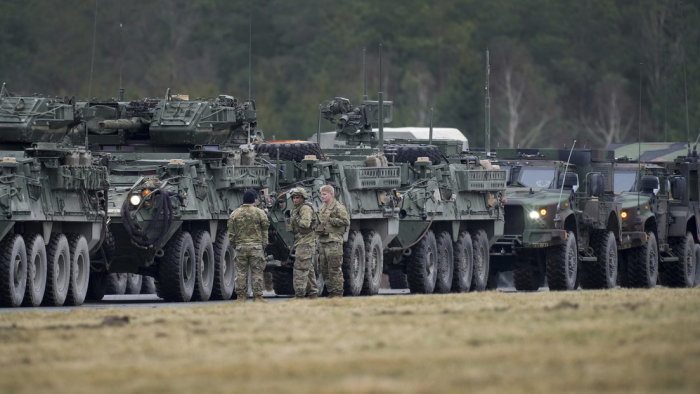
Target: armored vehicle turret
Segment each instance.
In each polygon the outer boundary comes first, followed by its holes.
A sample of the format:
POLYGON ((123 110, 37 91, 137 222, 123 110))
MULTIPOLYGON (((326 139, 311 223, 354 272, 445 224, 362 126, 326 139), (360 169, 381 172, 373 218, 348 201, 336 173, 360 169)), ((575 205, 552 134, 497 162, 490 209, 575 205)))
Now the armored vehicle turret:
POLYGON ((75 108, 75 99, 60 99, 38 96, 23 96, 10 93, 3 85, 0 91, 0 152, 2 173, 0 177, 0 306, 80 305, 86 297, 92 257, 99 258, 106 228, 106 192, 108 188, 107 170, 104 166, 94 165, 91 153, 82 147, 72 146, 65 137, 71 128, 89 117, 91 113, 75 108))
POLYGON ((104 264, 94 276, 96 299, 104 294, 105 273, 136 273, 156 278, 156 292, 168 301, 227 299, 232 298, 234 281, 233 249, 229 247, 226 224, 230 212, 240 205, 246 189, 260 190, 269 187, 270 171, 258 158, 248 143, 263 137, 257 127, 257 112, 253 101, 240 102, 232 96, 222 95, 213 99, 194 99, 173 95, 168 91, 163 99, 121 103, 116 102, 88 103, 90 108, 111 107, 116 109, 96 123, 97 130, 89 125, 77 134, 87 131, 90 145, 94 152, 108 163, 111 182, 109 201, 110 230, 117 246, 112 259, 104 264))
POLYGON ((580 282, 582 288, 615 288, 618 272, 617 249, 620 242, 621 226, 620 220, 621 204, 615 197, 613 190, 613 159, 611 151, 579 149, 574 150, 554 149, 496 149, 497 154, 503 167, 509 174, 505 205, 506 224, 504 234, 491 248, 492 268, 498 272, 512 271, 516 289, 533 291, 545 285, 545 277, 551 290, 571 290, 577 288, 580 282))

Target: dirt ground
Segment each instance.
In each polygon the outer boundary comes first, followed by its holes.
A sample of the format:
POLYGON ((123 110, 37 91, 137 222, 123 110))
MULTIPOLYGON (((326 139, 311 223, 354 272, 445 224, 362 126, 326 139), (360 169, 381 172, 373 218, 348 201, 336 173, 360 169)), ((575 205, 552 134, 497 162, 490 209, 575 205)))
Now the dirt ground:
POLYGON ((506 294, 495 292, 448 295, 357 298, 238 305, 228 304, 188 308, 78 310, 67 313, 49 312, 9 313, 0 315, 0 393, 230 393, 234 392, 317 393, 462 393, 475 391, 488 393, 591 392, 700 392, 700 289, 676 290, 659 288, 650 290, 583 291, 563 293, 506 294))

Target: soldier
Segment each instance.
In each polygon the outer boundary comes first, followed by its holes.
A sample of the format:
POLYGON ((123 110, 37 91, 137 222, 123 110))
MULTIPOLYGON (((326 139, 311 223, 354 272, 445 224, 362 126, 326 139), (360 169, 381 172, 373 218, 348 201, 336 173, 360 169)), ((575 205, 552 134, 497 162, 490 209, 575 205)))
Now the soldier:
POLYGON ((236 302, 245 302, 248 289, 248 268, 251 268, 251 279, 254 296, 254 302, 268 302, 263 297, 263 273, 265 268, 264 249, 268 242, 268 233, 269 221, 266 214, 259 208, 254 207, 258 194, 253 190, 247 190, 244 194, 242 206, 232 212, 228 220, 228 234, 231 246, 236 248, 236 255, 235 264, 237 276, 235 280, 235 289, 237 296, 236 302))
POLYGON ((344 281, 342 272, 343 252, 343 235, 350 224, 346 208, 343 204, 334 199, 334 188, 328 184, 321 187, 321 198, 324 203, 320 213, 320 224, 316 231, 319 236, 319 250, 320 266, 329 294, 329 298, 342 298, 344 281))
POLYGON ((294 299, 303 299, 306 295, 310 299, 317 299, 318 295, 313 259, 316 247, 316 236, 314 230, 318 223, 317 216, 310 203, 306 202, 308 196, 304 188, 296 188, 291 191, 294 207, 287 219, 287 231, 293 233, 295 237, 294 245, 295 251, 295 260, 293 274, 293 279, 295 294, 294 299))

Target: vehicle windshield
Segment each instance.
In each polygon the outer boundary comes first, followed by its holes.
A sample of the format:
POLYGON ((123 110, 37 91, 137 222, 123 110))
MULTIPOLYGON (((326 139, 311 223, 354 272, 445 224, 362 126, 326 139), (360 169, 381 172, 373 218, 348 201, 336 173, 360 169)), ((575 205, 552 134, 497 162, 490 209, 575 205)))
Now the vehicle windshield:
POLYGON ((527 187, 536 188, 550 188, 554 177, 555 171, 555 167, 523 167, 520 172, 521 172, 519 182, 527 187))
POLYGON ((637 171, 615 171, 614 176, 614 191, 632 191, 634 185, 637 177, 637 171))

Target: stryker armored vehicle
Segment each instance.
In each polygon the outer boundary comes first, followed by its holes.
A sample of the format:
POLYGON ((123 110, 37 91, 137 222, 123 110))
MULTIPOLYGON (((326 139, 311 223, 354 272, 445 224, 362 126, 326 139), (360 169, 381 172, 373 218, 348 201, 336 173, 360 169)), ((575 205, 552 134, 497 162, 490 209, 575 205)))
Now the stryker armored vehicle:
POLYGON ((494 166, 470 153, 467 139, 451 140, 434 140, 395 139, 385 149, 388 160, 401 168, 402 179, 400 189, 399 234, 385 251, 385 257, 390 262, 386 268, 392 287, 397 287, 396 278, 405 271, 408 286, 412 293, 434 293, 460 292, 472 290, 482 291, 487 288, 489 276, 489 247, 503 235, 504 223, 503 199, 506 185, 506 171, 494 166))
POLYGON ((249 188, 260 190, 269 186, 270 170, 256 158, 254 150, 245 148, 250 140, 263 137, 256 127, 257 112, 253 101, 240 102, 232 96, 222 95, 214 99, 194 99, 171 95, 169 89, 164 98, 126 103, 116 101, 87 103, 88 108, 102 108, 107 116, 85 125, 84 129, 75 131, 78 136, 87 132, 91 149, 108 165, 111 184, 108 199, 110 226, 116 248, 110 261, 94 269, 93 279, 96 299, 104 293, 106 273, 134 273, 154 277, 157 294, 168 301, 231 299, 234 289, 233 249, 229 246, 226 224, 230 212, 241 204, 244 192, 249 188))
MULTIPOLYGON (((344 294, 353 296, 363 294, 372 295, 378 293, 383 272, 383 250, 398 234, 399 197, 396 190, 401 184, 401 167, 389 165, 378 147, 381 136, 371 132, 373 125, 391 122, 391 102, 365 101, 356 108, 345 98, 337 98, 321 105, 321 116, 336 124, 336 138, 344 142, 344 146, 321 151, 317 143, 301 142, 277 142, 257 143, 253 146, 258 152, 269 155, 275 171, 274 188, 268 202, 271 223, 270 242, 267 252, 274 259, 267 265, 273 274, 273 282, 275 293, 283 295, 293 294, 292 271, 294 258, 293 235, 286 231, 285 215, 293 206, 289 191, 294 188, 302 187, 306 189, 310 202, 318 211, 321 206, 320 187, 328 183, 336 189, 336 198, 346 206, 351 223, 344 235, 344 258, 342 268, 345 282, 344 294)), ((322 289, 322 278, 317 270, 317 285, 322 289)))
POLYGON ((574 290, 579 284, 585 289, 612 288, 616 285, 618 269, 617 250, 621 232, 621 203, 615 199, 613 191, 613 158, 612 151, 581 149, 496 149, 497 155, 503 168, 509 173, 505 207, 506 224, 503 237, 491 247, 492 270, 500 272, 512 271, 515 289, 533 291, 543 286, 546 278, 550 290, 574 290))
POLYGON ((684 143, 635 143, 631 144, 615 144, 608 147, 615 150, 616 159, 615 170, 615 190, 620 192, 622 203, 622 243, 619 254, 620 268, 619 284, 624 287, 654 287, 658 283, 671 287, 694 287, 700 280, 700 273, 697 266, 700 259, 700 246, 698 242, 698 230, 700 184, 698 180, 698 160, 696 152, 688 154, 684 143))
POLYGON ((89 109, 76 109, 74 98, 57 99, 38 96, 21 96, 9 93, 3 84, 0 90, 0 150, 2 174, 0 180, 0 306, 81 305, 87 295, 91 261, 105 258, 101 246, 105 237, 106 217, 106 194, 109 187, 106 167, 93 165, 92 154, 84 148, 68 145, 65 136, 72 127, 91 115, 89 109))

